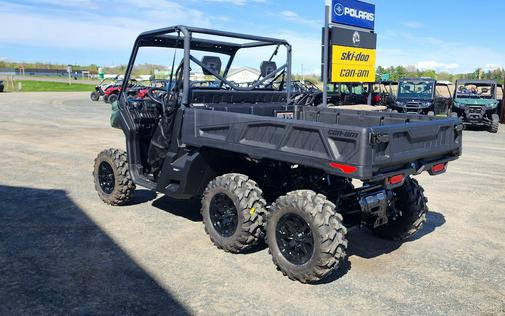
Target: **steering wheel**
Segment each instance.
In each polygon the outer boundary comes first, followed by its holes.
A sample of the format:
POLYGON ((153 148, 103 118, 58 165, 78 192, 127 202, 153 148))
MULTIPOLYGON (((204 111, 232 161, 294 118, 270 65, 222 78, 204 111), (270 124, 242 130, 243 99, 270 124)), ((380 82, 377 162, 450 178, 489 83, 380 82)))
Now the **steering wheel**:
POLYGON ((163 105, 163 100, 164 96, 168 93, 166 89, 159 87, 152 87, 147 90, 147 96, 153 101, 158 104, 163 105), (162 93, 155 93, 155 91, 159 91, 162 93))

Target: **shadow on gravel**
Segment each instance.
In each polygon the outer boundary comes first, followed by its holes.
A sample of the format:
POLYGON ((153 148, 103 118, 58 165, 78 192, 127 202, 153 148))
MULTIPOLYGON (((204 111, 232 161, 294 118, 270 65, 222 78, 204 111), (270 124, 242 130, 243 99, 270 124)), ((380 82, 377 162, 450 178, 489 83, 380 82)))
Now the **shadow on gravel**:
POLYGON ((415 241, 435 231, 439 227, 445 224, 445 218, 443 214, 432 211, 427 213, 427 221, 421 230, 415 235, 407 240, 402 242, 383 239, 375 236, 370 232, 366 230, 357 228, 351 229, 346 236, 349 242, 348 249, 348 255, 351 256, 355 255, 359 257, 368 259, 372 258, 395 251, 402 246, 402 244, 415 241))
POLYGON ((78 207, 72 201, 63 190, 49 190, 4 186, 0 186, 0 278, 0 315, 117 315, 190 314, 187 310, 152 278, 78 207))
POLYGON ((128 203, 128 205, 136 205, 145 203, 156 199, 157 197, 157 193, 153 191, 144 189, 139 189, 137 188, 134 193, 132 198, 128 203))
POLYGON ((187 200, 179 200, 171 198, 167 196, 163 196, 153 201, 152 206, 153 206, 163 211, 167 212, 176 216, 184 218, 194 222, 201 222, 203 219, 200 212, 201 206, 200 201, 196 198, 191 199, 187 200))
MULTIPOLYGON (((176 216, 181 217, 194 222, 202 222, 203 220, 202 216, 200 212, 201 207, 201 203, 199 199, 195 198, 188 200, 179 200, 171 198, 166 196, 162 196, 153 202, 152 206, 176 216)), ((265 242, 261 242, 254 246, 249 249, 242 252, 239 254, 245 255, 265 250, 267 246, 265 242)))

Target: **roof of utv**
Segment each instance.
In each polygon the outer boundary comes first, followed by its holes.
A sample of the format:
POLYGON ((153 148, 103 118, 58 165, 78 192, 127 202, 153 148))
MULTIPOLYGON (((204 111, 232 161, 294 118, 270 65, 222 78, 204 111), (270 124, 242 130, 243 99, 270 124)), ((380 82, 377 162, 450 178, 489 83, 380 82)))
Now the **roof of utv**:
POLYGON ((463 84, 463 85, 467 84, 484 85, 496 85, 498 81, 494 80, 457 80, 457 84, 463 84))
POLYGON ((275 45, 282 45, 289 46, 288 42, 282 39, 278 39, 237 33, 222 31, 180 25, 144 32, 138 36, 137 40, 138 46, 149 46, 175 48, 184 48, 184 38, 190 38, 190 49, 228 54, 233 54, 238 50, 242 48, 248 48, 275 45), (243 42, 233 42, 221 41, 210 39, 194 38, 192 34, 201 34, 241 40, 243 42), (169 34, 177 33, 177 35, 169 35, 169 34))
POLYGON ((409 81, 420 82, 435 82, 436 80, 432 78, 419 77, 417 78, 403 78, 399 79, 399 82, 409 81))

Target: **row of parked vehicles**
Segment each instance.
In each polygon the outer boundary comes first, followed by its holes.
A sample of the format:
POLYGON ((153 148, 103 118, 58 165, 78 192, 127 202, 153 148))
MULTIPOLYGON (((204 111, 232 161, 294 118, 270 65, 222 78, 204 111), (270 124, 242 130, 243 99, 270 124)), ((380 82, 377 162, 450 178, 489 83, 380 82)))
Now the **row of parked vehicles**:
MULTIPOLYGON (((401 113, 412 113, 430 115, 453 115, 461 118, 466 125, 483 127, 493 133, 497 132, 499 128, 499 116, 505 88, 494 80, 457 80, 454 86, 449 82, 438 82, 431 78, 403 78, 397 82, 389 81, 379 82, 372 85, 360 83, 333 83, 329 85, 328 102, 331 106, 337 106, 363 104, 371 104, 377 106, 386 106, 389 110, 401 113)), ((291 100, 292 104, 317 106, 321 104, 323 95, 321 90, 313 83, 309 81, 293 81, 291 85, 292 96, 291 100)), ((101 95, 106 103, 113 103, 117 100, 122 87, 122 80, 119 76, 111 80, 103 80, 91 94, 92 101, 98 101, 101 95)), ((147 88, 154 85, 161 86, 168 85, 167 80, 136 81, 128 87, 129 94, 139 93, 139 97, 143 97, 147 88)), ((219 81, 208 81, 206 85, 219 85, 219 81)), ((252 82, 241 86, 252 86, 252 82)), ((193 84, 203 84, 202 80, 193 84)))
MULTIPOLYGON (((143 33, 137 39, 111 117, 112 126, 123 130, 126 141, 126 150, 108 149, 101 152, 95 160, 93 175, 98 196, 106 203, 113 205, 128 205, 137 185, 177 199, 200 198, 204 229, 218 248, 235 253, 247 251, 259 243, 266 242, 276 267, 289 278, 303 282, 315 282, 325 278, 346 260, 347 229, 356 225, 384 238, 404 241, 420 230, 425 222, 428 208, 423 188, 412 176, 426 172, 434 176, 446 172, 449 163, 462 155, 462 126, 459 118, 376 111, 357 111, 337 106, 320 107, 321 97, 316 86, 291 80, 291 46, 286 40, 183 26, 175 26, 143 33), (154 48, 160 49, 175 71, 164 85, 153 84, 144 88, 145 94, 141 95, 132 76, 136 64, 149 63, 141 56, 160 56, 160 52, 148 54, 154 48), (246 86, 239 85, 227 79, 227 73, 242 52, 254 52, 255 48, 274 50, 259 65, 261 74, 256 82, 246 86), (191 72, 199 68, 213 79, 207 82, 191 81, 191 72), (361 183, 355 187, 353 179, 361 183)), ((259 57, 258 52, 247 55, 259 57)))
MULTIPOLYGON (((449 82, 438 82, 431 78, 404 78, 396 82, 391 81, 379 82, 371 85, 360 83, 331 83, 328 90, 328 103, 332 106, 340 106, 360 104, 371 104, 377 106, 385 106, 387 110, 402 113, 411 113, 415 114, 456 116, 462 119, 465 125, 483 127, 494 133, 498 132, 499 124, 499 116, 503 99, 504 87, 493 80, 458 80, 454 85, 449 82)), ((294 81, 293 89, 303 96, 301 104, 312 105, 320 104, 322 100, 322 92, 318 89, 313 88, 307 93, 308 89, 303 90, 303 86, 294 81), (307 94, 312 95, 307 98, 307 94)))

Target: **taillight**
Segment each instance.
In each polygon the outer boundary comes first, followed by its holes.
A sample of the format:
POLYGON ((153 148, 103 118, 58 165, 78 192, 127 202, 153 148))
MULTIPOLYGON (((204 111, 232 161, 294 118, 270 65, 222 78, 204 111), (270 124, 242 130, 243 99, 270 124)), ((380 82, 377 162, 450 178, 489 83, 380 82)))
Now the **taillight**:
POLYGON ((405 179, 405 177, 403 174, 399 174, 399 175, 392 176, 388 178, 386 178, 386 185, 392 186, 393 185, 402 184, 405 179))
POLYGON ((347 174, 351 174, 357 171, 358 169, 358 168, 353 166, 341 164, 335 162, 331 162, 330 164, 329 162, 329 166, 333 168, 338 169, 344 173, 347 174))
POLYGON ((446 169, 446 163, 439 163, 441 164, 437 164, 431 167, 431 170, 433 174, 437 174, 445 171, 446 169))

